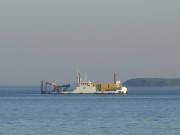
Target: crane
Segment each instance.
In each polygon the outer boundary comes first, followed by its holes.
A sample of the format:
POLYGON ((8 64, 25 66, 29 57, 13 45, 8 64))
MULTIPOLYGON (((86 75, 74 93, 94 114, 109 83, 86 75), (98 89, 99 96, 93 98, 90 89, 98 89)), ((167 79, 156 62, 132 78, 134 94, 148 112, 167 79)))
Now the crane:
POLYGON ((59 94, 63 91, 64 91, 71 86, 69 85, 71 84, 62 85, 58 85, 55 83, 47 82, 46 80, 45 85, 45 90, 43 90, 43 79, 41 82, 41 94, 49 94, 47 93, 52 94, 59 94), (50 91, 47 90, 49 84, 50 85, 52 86, 52 90, 50 91))

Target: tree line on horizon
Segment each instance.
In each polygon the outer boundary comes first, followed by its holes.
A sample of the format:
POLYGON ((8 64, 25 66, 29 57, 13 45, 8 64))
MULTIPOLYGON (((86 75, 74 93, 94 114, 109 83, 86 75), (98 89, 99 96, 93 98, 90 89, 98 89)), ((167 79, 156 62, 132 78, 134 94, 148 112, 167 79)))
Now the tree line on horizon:
POLYGON ((180 78, 170 78, 172 79, 166 78, 138 78, 134 79, 131 79, 124 82, 123 85, 129 87, 157 87, 172 86, 180 86, 180 78))

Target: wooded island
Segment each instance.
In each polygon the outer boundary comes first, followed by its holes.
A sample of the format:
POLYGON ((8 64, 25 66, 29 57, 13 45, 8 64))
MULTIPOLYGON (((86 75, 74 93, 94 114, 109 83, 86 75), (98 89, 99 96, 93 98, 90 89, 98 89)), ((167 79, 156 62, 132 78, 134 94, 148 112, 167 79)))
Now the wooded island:
POLYGON ((180 86, 180 78, 135 78, 137 79, 132 79, 128 80, 123 83, 123 86, 130 87, 160 87, 175 86, 180 86))

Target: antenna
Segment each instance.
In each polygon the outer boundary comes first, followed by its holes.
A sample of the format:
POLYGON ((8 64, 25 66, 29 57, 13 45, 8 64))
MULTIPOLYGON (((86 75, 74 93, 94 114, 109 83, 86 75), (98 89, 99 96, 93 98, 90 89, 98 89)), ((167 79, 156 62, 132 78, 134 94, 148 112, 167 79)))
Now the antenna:
POLYGON ((77 85, 79 85, 80 81, 80 71, 78 69, 78 64, 77 67, 77 85))
POLYGON ((78 83, 80 83, 81 82, 80 73, 79 71, 78 74, 79 78, 78 83))
POLYGON ((114 85, 116 82, 116 72, 114 72, 114 85))

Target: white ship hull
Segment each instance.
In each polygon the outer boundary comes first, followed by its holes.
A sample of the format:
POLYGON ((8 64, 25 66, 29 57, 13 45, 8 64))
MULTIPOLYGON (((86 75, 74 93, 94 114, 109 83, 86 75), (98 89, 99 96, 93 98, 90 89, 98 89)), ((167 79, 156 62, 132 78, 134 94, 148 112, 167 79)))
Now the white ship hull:
POLYGON ((119 88, 115 90, 111 91, 107 90, 108 91, 103 91, 103 92, 96 90, 96 87, 88 85, 80 85, 78 86, 72 91, 67 92, 69 91, 63 91, 59 94, 127 94, 127 89, 126 87, 122 87, 121 89, 119 88))

